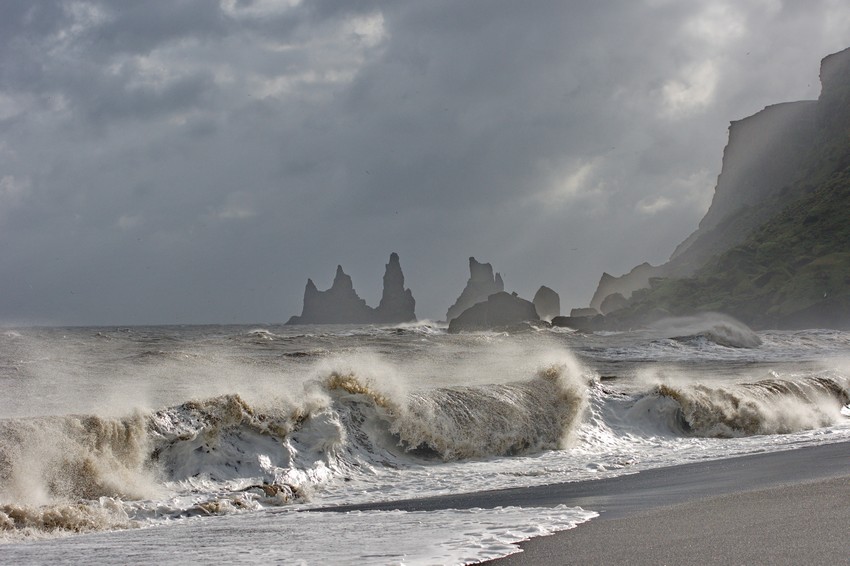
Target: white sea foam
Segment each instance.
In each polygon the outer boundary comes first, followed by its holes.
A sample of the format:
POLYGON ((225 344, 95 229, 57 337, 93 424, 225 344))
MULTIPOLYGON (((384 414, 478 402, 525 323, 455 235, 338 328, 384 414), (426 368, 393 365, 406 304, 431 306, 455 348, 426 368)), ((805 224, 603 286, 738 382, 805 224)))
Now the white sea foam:
POLYGON ((139 564, 172 563, 178 555, 181 562, 215 562, 233 564, 299 563, 308 564, 467 564, 501 557, 519 552, 518 542, 572 528, 596 516, 596 512, 562 506, 547 508, 510 507, 491 509, 445 510, 430 512, 377 512, 322 513, 308 512, 258 513, 247 515, 183 521, 164 528, 117 532, 44 542, 36 545, 11 544, 0 547, 0 557, 9 564, 71 564, 84 557, 87 564, 139 564))
MULTIPOLYGON (((842 412, 850 366, 837 357, 848 343, 848 332, 763 333, 764 345, 753 349, 731 348, 710 342, 668 340, 651 333, 604 336, 548 333, 455 335, 367 327, 309 335, 303 328, 224 329, 81 332, 43 337, 26 330, 0 344, 0 376, 14 396, 0 401, 0 537, 9 540, 155 525, 182 525, 186 518, 251 517, 261 525, 277 515, 268 511, 426 496, 596 478, 704 459, 849 439, 850 421, 842 412), (603 362, 616 378, 599 382, 592 366, 603 362), (831 354, 818 363, 832 369, 815 368, 809 360, 822 350, 831 354), (57 414, 62 398, 81 415, 57 414), (738 406, 739 416, 730 416, 728 406, 738 406), (316 356, 288 355, 316 351, 316 356)), ((351 515, 355 532, 372 518, 351 515)), ((164 531, 145 529, 125 536, 144 537, 164 531)), ((329 557, 338 548, 322 537, 329 557)))
POLYGON ((755 348, 762 344, 761 338, 753 331, 743 323, 727 315, 716 313, 705 313, 695 316, 664 319, 652 325, 653 330, 665 333, 669 337, 682 341, 705 340, 723 346, 735 348, 755 348))

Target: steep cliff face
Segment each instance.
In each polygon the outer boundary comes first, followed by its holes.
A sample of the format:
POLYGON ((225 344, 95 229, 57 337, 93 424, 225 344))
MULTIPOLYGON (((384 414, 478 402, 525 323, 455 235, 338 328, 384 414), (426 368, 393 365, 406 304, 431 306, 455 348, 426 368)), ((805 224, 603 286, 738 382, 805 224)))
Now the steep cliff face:
POLYGON ((665 271, 668 275, 686 276, 691 274, 714 255, 741 243, 755 229, 780 211, 786 203, 800 196, 800 187, 794 183, 805 174, 806 166, 811 159, 811 149, 816 133, 818 103, 814 100, 772 105, 752 116, 732 123, 729 129, 729 140, 724 152, 722 167, 711 206, 694 233, 676 248, 665 271))
POLYGON ((490 263, 480 263, 473 257, 469 257, 469 264, 470 276, 465 287, 456 301, 447 311, 446 322, 456 318, 467 309, 480 302, 485 301, 491 294, 504 291, 504 284, 499 273, 494 274, 490 263))
POLYGON ((613 322, 635 324, 662 313, 680 315, 706 311, 718 311, 731 314, 754 326, 788 328, 819 326, 850 328, 850 49, 825 57, 821 66, 822 92, 818 100, 772 106, 754 116, 733 124, 712 206, 695 233, 678 247, 668 263, 661 267, 663 277, 650 277, 646 288, 634 291, 628 305, 613 313, 613 322))
POLYGON ((319 291, 311 279, 308 279, 304 294, 303 310, 301 316, 292 316, 286 324, 369 324, 394 323, 415 321, 415 301, 410 290, 404 288, 404 277, 401 269, 398 254, 392 253, 383 278, 384 288, 380 305, 374 309, 370 307, 356 293, 350 276, 344 272, 342 266, 337 266, 336 274, 331 288, 325 291, 319 291))

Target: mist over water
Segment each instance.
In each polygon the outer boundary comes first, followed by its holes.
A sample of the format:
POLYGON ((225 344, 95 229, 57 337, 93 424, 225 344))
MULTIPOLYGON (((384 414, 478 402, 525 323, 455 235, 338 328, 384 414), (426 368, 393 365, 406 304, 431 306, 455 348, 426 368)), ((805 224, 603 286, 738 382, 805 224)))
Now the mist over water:
POLYGON ((151 525, 190 524, 216 517, 288 510, 598 478, 702 459, 848 439, 850 432, 844 407, 850 400, 846 355, 850 334, 831 331, 755 333, 729 319, 675 320, 647 331, 582 335, 542 329, 513 335, 498 333, 451 335, 431 323, 393 327, 164 327, 117 329, 15 329, 0 336, 0 380, 7 395, 0 400, 0 538, 6 542, 151 525))

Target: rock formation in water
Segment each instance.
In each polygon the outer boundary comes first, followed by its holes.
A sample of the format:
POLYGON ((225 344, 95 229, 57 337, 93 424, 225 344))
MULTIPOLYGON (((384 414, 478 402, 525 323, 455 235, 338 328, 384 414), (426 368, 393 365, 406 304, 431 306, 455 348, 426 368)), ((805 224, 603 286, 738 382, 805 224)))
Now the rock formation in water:
POLYGON ((511 294, 501 291, 490 295, 487 299, 472 306, 450 321, 448 331, 450 333, 456 333, 464 331, 488 330, 508 328, 530 321, 539 321, 540 319, 533 303, 518 297, 515 293, 511 294))
POLYGON ((365 300, 359 297, 353 287, 351 277, 344 272, 342 266, 337 266, 336 274, 331 288, 325 291, 319 291, 311 279, 308 279, 304 294, 303 310, 301 316, 292 316, 286 324, 383 324, 415 321, 415 301, 410 290, 404 288, 404 279, 397 254, 393 252, 385 269, 383 295, 379 306, 373 309, 366 304, 365 300))
POLYGON ((389 262, 385 267, 385 273, 383 277, 383 293, 379 305, 375 310, 376 322, 385 323, 393 323, 415 321, 415 300, 410 289, 404 289, 404 276, 401 270, 398 253, 392 252, 389 262))
POLYGON ((711 310, 729 314, 756 328, 787 328, 814 327, 850 328, 850 135, 850 49, 826 57, 821 64, 822 91, 818 100, 773 105, 750 117, 732 123, 712 204, 696 231, 677 247, 668 263, 634 277, 631 273, 621 278, 603 277, 591 303, 600 309, 607 296, 619 291, 629 304, 608 314, 606 326, 619 327, 645 323, 663 314, 683 316, 711 310), (621 289, 612 284, 616 278, 630 287, 621 289))
POLYGON ((540 318, 547 321, 551 321, 555 317, 560 316, 560 297, 555 291, 545 286, 541 286, 535 294, 533 299, 533 303, 537 313, 540 318))
POLYGON ((595 309, 597 313, 602 312, 602 304, 606 297, 612 294, 618 293, 625 297, 629 297, 634 291, 648 286, 649 278, 659 275, 662 268, 653 266, 648 263, 644 263, 635 267, 628 273, 619 277, 613 276, 607 273, 603 273, 590 303, 590 308, 595 309))
POLYGON ((469 264, 470 276, 463 291, 456 301, 447 311, 446 321, 451 321, 472 306, 487 299, 491 294, 504 291, 504 284, 499 273, 494 273, 490 263, 480 263, 473 257, 469 257, 469 264))

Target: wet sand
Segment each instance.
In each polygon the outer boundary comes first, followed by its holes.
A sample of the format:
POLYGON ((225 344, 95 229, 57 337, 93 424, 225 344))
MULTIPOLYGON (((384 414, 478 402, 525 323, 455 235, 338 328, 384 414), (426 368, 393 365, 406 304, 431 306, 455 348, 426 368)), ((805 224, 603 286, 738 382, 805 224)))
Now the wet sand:
POLYGON ((427 510, 471 507, 571 505, 599 512, 601 516, 570 530, 522 543, 523 552, 491 562, 498 565, 615 564, 850 564, 850 443, 831 444, 661 468, 614 478, 356 506, 340 507, 326 510, 377 509, 427 510))
MULTIPOLYGON (((717 475, 706 485, 695 484, 692 493, 682 492, 682 480, 692 471, 683 466, 654 471, 660 478, 667 477, 669 481, 667 495, 653 502, 653 497, 644 497, 640 492, 652 494, 654 490, 639 486, 628 504, 603 507, 600 516, 573 529, 521 543, 524 552, 491 562, 500 566, 525 565, 580 564, 850 564, 850 442, 712 462, 709 472, 717 475), (687 502, 668 505, 670 498, 687 502)), ((598 509, 588 500, 585 508, 598 509)))
POLYGON ((850 475, 840 478, 738 493, 705 499, 618 518, 607 519, 602 516, 576 528, 522 543, 523 552, 491 562, 500 566, 518 565, 591 564, 774 564, 849 564, 850 557, 850 475))

